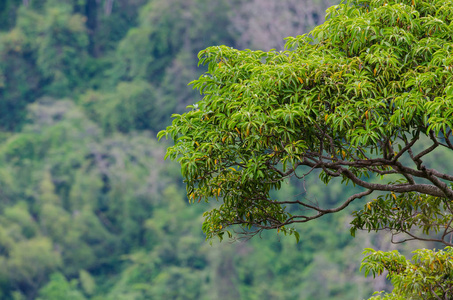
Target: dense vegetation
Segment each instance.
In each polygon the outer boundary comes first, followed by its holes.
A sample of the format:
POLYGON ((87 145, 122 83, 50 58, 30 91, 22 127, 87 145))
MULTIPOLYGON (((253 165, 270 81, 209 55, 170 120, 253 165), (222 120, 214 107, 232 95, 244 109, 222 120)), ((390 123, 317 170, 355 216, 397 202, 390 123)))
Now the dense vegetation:
POLYGON ((370 231, 389 230, 395 243, 417 240, 438 242, 448 247, 443 251, 419 250, 411 261, 394 252, 384 252, 367 249, 363 266, 366 274, 380 275, 386 269, 396 288, 384 299, 450 299, 453 292, 451 252, 453 233, 453 174, 448 164, 435 169, 426 158, 444 153, 453 158, 452 91, 453 1, 394 0, 351 0, 329 8, 326 21, 308 34, 288 38, 285 51, 262 51, 240 50, 224 46, 210 47, 199 52, 200 65, 208 65, 208 71, 191 83, 204 97, 187 112, 173 115, 173 124, 157 135, 173 138, 175 145, 168 148, 167 157, 178 161, 187 186, 187 195, 190 201, 221 200, 221 205, 206 211, 203 229, 209 238, 232 236, 231 229, 241 227, 244 235, 254 235, 271 229, 300 238, 293 224, 306 223, 340 211, 370 195, 377 197, 352 214, 351 235, 360 229, 370 231), (334 205, 325 206, 297 196, 277 198, 271 194, 291 178, 303 182, 317 170, 320 182, 328 185, 335 177, 360 189, 346 192, 334 205), (371 177, 379 180, 370 183, 371 177))
MULTIPOLYGON (((209 246, 201 230, 202 214, 208 204, 189 206, 178 165, 163 162, 166 144, 156 142, 155 134, 170 123, 168 116, 199 100, 199 95, 186 86, 204 70, 196 67, 198 51, 210 45, 222 44, 242 48, 251 47, 260 48, 281 47, 282 37, 306 32, 323 19, 326 3, 304 3, 288 0, 276 5, 272 1, 144 0, 95 0, 35 1, 4 0, 0 4, 0 299, 119 299, 361 299, 369 296, 372 290, 385 288, 385 279, 368 284, 358 270, 361 248, 372 246, 385 250, 392 246, 382 237, 359 236, 354 241, 344 229, 350 221, 347 214, 327 218, 300 228, 301 242, 265 233, 265 238, 231 244, 225 243, 209 246), (260 12, 266 12, 269 23, 263 23, 260 12), (304 9, 293 9, 299 3, 304 9)), ((334 204, 344 191, 338 183, 328 192, 308 178, 305 184, 307 196, 321 204, 334 204)), ((282 197, 298 194, 303 187, 296 183, 287 183, 278 192, 282 197)))

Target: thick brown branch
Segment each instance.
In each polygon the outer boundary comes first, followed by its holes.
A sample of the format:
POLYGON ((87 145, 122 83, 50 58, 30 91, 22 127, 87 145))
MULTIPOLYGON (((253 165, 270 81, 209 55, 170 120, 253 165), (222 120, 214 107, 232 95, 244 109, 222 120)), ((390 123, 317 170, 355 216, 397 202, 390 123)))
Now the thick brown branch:
POLYGON ((386 191, 391 191, 399 193, 410 192, 418 192, 424 194, 428 194, 433 196, 442 197, 449 197, 440 188, 434 185, 424 184, 380 184, 367 182, 362 180, 353 174, 353 172, 348 169, 333 163, 324 163, 320 165, 322 166, 318 166, 306 160, 300 164, 305 165, 312 167, 322 167, 325 172, 331 176, 343 175, 354 183, 362 187, 373 190, 386 191))
POLYGON ((434 170, 432 169, 427 169, 423 167, 423 171, 426 175, 426 178, 430 181, 441 190, 444 192, 446 198, 447 197, 449 199, 453 199, 453 190, 449 188, 447 184, 444 182, 438 179, 434 174, 434 170))

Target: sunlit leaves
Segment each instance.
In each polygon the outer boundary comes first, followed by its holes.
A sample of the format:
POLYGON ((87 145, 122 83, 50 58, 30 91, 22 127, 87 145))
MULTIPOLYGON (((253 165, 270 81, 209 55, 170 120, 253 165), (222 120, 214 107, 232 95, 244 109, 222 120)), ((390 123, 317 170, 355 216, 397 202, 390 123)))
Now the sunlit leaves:
POLYGON ((425 249, 421 249, 414 251, 414 255, 411 260, 407 260, 403 255, 399 254, 396 250, 388 252, 376 251, 373 249, 365 249, 364 254, 366 255, 362 262, 361 270, 364 270, 366 276, 371 273, 375 277, 383 274, 384 270, 388 271, 388 277, 394 286, 392 293, 388 294, 380 293, 369 300, 388 299, 449 299, 453 291, 453 279, 450 274, 453 274, 453 249, 447 246, 445 249, 436 251, 425 249))
MULTIPOLYGON (((408 140, 408 136, 417 137, 423 135, 439 137, 448 133, 452 127, 452 36, 453 24, 445 1, 411 1, 358 0, 340 4, 329 9, 327 21, 307 35, 287 38, 287 51, 264 51, 238 50, 223 46, 211 47, 199 52, 199 64, 208 65, 208 71, 192 84, 204 97, 186 113, 175 116, 173 124, 158 135, 174 138, 176 144, 168 149, 167 156, 180 162, 187 185, 188 195, 194 200, 223 199, 223 204, 217 209, 207 213, 204 229, 209 237, 220 234, 231 224, 241 224, 250 229, 252 225, 276 229, 292 220, 282 205, 270 198, 269 191, 277 188, 288 176, 297 176, 295 169, 302 163, 320 169, 320 179, 326 183, 333 177, 341 177, 346 184, 352 177, 365 178, 373 174, 379 176, 398 172, 398 167, 389 172, 388 165, 371 166, 361 162, 377 157, 398 159, 397 153, 408 140)), ((426 233, 438 230, 448 216, 444 198, 422 195, 419 204, 412 203, 410 199, 420 197, 416 192, 382 195, 362 211, 356 213, 355 228, 374 230, 384 227, 399 230, 410 230, 413 226, 422 228, 426 233), (419 210, 425 218, 418 218, 410 214, 419 210), (402 217, 407 223, 398 222, 402 217), (429 203, 429 211, 423 204, 429 203)), ((408 176, 395 186, 409 184, 408 176)))

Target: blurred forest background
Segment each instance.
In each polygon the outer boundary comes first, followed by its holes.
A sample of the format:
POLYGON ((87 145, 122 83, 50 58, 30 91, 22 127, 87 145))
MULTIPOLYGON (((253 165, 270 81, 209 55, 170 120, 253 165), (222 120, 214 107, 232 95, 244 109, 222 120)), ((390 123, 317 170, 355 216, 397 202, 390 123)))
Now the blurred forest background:
MULTIPOLYGON (((1 0, 0 5, 0 299, 80 300, 85 299, 130 300, 155 299, 367 299, 373 291, 385 288, 385 277, 374 280, 366 279, 358 272, 362 248, 373 246, 386 251, 395 247, 380 236, 365 234, 353 239, 348 232, 349 213, 329 216, 298 228, 301 236, 300 244, 273 231, 247 241, 208 244, 201 231, 202 213, 210 204, 188 205, 178 164, 163 161, 166 141, 156 142, 155 134, 171 122, 170 114, 181 111, 201 97, 186 85, 204 71, 197 67, 197 52, 208 46, 222 44, 242 49, 282 49, 285 36, 304 34, 323 21, 326 7, 336 4, 331 0, 1 0)), ((327 188, 317 184, 315 176, 306 180, 307 197, 322 204, 334 203, 350 194, 338 182, 327 188)), ((277 193, 282 197, 291 197, 303 191, 302 183, 290 183, 277 193)))

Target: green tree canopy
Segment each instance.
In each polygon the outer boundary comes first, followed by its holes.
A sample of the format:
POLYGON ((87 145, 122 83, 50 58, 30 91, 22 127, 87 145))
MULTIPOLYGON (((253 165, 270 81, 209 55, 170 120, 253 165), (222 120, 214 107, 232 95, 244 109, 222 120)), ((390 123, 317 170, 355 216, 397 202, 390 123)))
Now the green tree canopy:
MULTIPOLYGON (((362 283, 373 281, 358 274, 357 253, 372 245, 381 250, 394 250, 379 237, 361 234, 354 240, 344 228, 344 214, 332 214, 318 222, 307 223, 297 229, 306 242, 296 244, 292 238, 282 240, 271 231, 264 234, 265 239, 255 239, 244 243, 208 245, 198 223, 202 213, 210 204, 188 206, 178 163, 163 163, 166 144, 157 144, 153 136, 171 123, 170 114, 183 111, 197 96, 198 91, 187 88, 187 82, 199 77, 208 68, 197 68, 197 52, 209 45, 225 44, 237 48, 283 48, 284 42, 279 36, 291 35, 317 23, 329 0, 216 0, 1 0, 0 5, 0 263, 0 300, 63 299, 119 300, 174 299, 345 299, 364 298, 373 288, 362 283)), ((346 193, 339 182, 332 182, 328 189, 316 184, 317 176, 310 176, 305 182, 308 194, 315 195, 321 206, 327 206, 346 193)), ((294 180, 272 194, 278 198, 291 197, 302 184, 294 180)))
MULTIPOLYGON (((187 187, 188 198, 193 201, 221 199, 221 205, 205 213, 203 229, 209 238, 223 235, 233 225, 241 225, 248 235, 272 228, 300 237, 291 224, 307 222, 344 209, 353 201, 374 193, 377 198, 365 204, 363 209, 354 213, 351 231, 353 236, 358 229, 378 231, 384 229, 407 236, 393 241, 398 242, 414 239, 437 241, 451 247, 452 226, 453 174, 447 165, 435 169, 427 163, 429 157, 441 151, 452 152, 453 76, 453 1, 395 0, 352 0, 327 9, 326 23, 317 27, 309 34, 287 38, 286 51, 240 51, 225 46, 211 47, 199 53, 200 64, 208 64, 208 71, 191 84, 205 96, 189 112, 174 116, 173 124, 158 134, 175 139, 175 145, 167 149, 167 156, 180 162, 187 187), (282 183, 292 177, 302 180, 318 171, 321 182, 328 184, 332 178, 340 178, 345 183, 363 188, 334 207, 322 207, 301 197, 274 200, 270 192, 281 187, 282 183)), ((443 295, 441 289, 421 289, 426 297, 443 295)))

